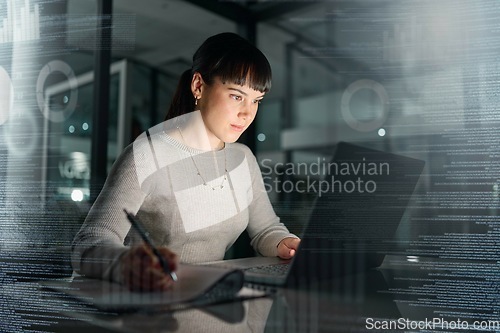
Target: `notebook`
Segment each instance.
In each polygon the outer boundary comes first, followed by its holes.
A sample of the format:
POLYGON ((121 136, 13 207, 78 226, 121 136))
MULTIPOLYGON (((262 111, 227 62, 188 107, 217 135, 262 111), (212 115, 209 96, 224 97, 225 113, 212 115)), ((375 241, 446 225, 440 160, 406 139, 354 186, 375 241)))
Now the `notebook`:
POLYGON ((228 260, 213 263, 209 265, 243 269, 245 281, 251 283, 294 287, 307 286, 313 281, 332 278, 364 271, 380 266, 386 254, 391 252, 395 245, 395 234, 406 209, 424 166, 424 161, 413 158, 367 148, 344 142, 337 144, 332 160, 324 165, 321 191, 317 188, 315 203, 302 236, 300 247, 292 260, 282 260, 278 258, 258 257, 228 260))
POLYGON ((69 279, 40 281, 41 288, 57 292, 66 297, 70 297, 78 301, 106 311, 124 311, 170 309, 178 309, 230 301, 240 298, 242 299, 260 297, 265 295, 252 292, 243 288, 243 274, 240 270, 226 269, 185 264, 179 264, 177 271, 178 280, 169 291, 161 292, 133 292, 120 284, 102 280, 82 277, 77 277, 69 279))

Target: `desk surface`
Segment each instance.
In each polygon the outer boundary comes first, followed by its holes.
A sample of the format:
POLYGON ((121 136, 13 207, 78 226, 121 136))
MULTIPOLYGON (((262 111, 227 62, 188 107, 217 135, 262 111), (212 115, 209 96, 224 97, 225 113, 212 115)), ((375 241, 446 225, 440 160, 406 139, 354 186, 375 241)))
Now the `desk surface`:
POLYGON ((2 305, 8 304, 10 309, 3 310, 1 332, 21 332, 29 330, 47 332, 219 332, 359 332, 395 329, 413 331, 471 331, 475 328, 481 328, 483 332, 500 332, 498 268, 493 265, 463 262, 457 263, 421 259, 414 257, 389 257, 381 269, 329 281, 301 286, 301 290, 291 289, 280 289, 268 297, 177 311, 137 312, 122 313, 102 312, 83 305, 69 298, 54 297, 50 292, 39 290, 37 282, 15 282, 2 285, 1 293, 2 305))

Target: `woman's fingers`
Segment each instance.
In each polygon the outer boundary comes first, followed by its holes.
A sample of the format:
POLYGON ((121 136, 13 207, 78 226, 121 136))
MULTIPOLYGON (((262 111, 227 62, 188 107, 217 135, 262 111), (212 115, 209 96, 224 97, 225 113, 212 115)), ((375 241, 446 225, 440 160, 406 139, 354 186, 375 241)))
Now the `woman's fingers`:
MULTIPOLYGON (((124 283, 130 290, 139 291, 146 291, 165 290, 170 288, 174 284, 169 274, 166 274, 158 259, 154 254, 149 246, 143 244, 138 246, 133 247, 125 253, 121 260, 122 268, 122 275, 124 283)), ((170 271, 174 271, 177 267, 177 256, 167 248, 163 247, 158 249, 160 253, 169 264, 170 271)))
POLYGON ((292 258, 295 254, 297 249, 298 249, 300 243, 300 239, 299 238, 291 237, 287 237, 282 240, 278 245, 278 256, 283 259, 288 259, 292 258))
POLYGON ((168 264, 171 271, 175 271, 177 269, 178 263, 178 258, 176 254, 165 247, 159 247, 158 250, 162 256, 164 258, 165 258, 168 264))

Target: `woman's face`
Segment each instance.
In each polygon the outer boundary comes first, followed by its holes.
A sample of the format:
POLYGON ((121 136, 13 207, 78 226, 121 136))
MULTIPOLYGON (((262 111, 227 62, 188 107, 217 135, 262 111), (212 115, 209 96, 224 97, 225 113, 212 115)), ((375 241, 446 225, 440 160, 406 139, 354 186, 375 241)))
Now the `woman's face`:
POLYGON ((246 85, 242 86, 228 82, 224 83, 217 77, 211 85, 202 82, 200 93, 194 95, 199 97, 198 106, 201 112, 210 142, 212 149, 222 148, 224 142, 232 143, 236 141, 252 122, 256 115, 259 103, 263 98, 265 93, 255 90, 246 85))

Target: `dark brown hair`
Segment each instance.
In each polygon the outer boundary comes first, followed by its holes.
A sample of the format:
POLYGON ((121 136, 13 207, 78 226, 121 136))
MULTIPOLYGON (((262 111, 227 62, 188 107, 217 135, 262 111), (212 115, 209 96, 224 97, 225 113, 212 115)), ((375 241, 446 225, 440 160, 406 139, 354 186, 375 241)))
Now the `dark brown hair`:
POLYGON ((191 69, 186 70, 181 76, 175 93, 166 116, 166 120, 185 114, 194 110, 194 98, 191 91, 191 82, 193 74, 196 72, 200 73, 205 83, 212 84, 217 77, 223 82, 228 82, 244 86, 246 84, 253 89, 262 92, 268 92, 271 87, 272 73, 270 65, 263 53, 248 41, 237 34, 231 33, 221 33, 208 38, 198 49, 193 56, 193 61, 191 69))

